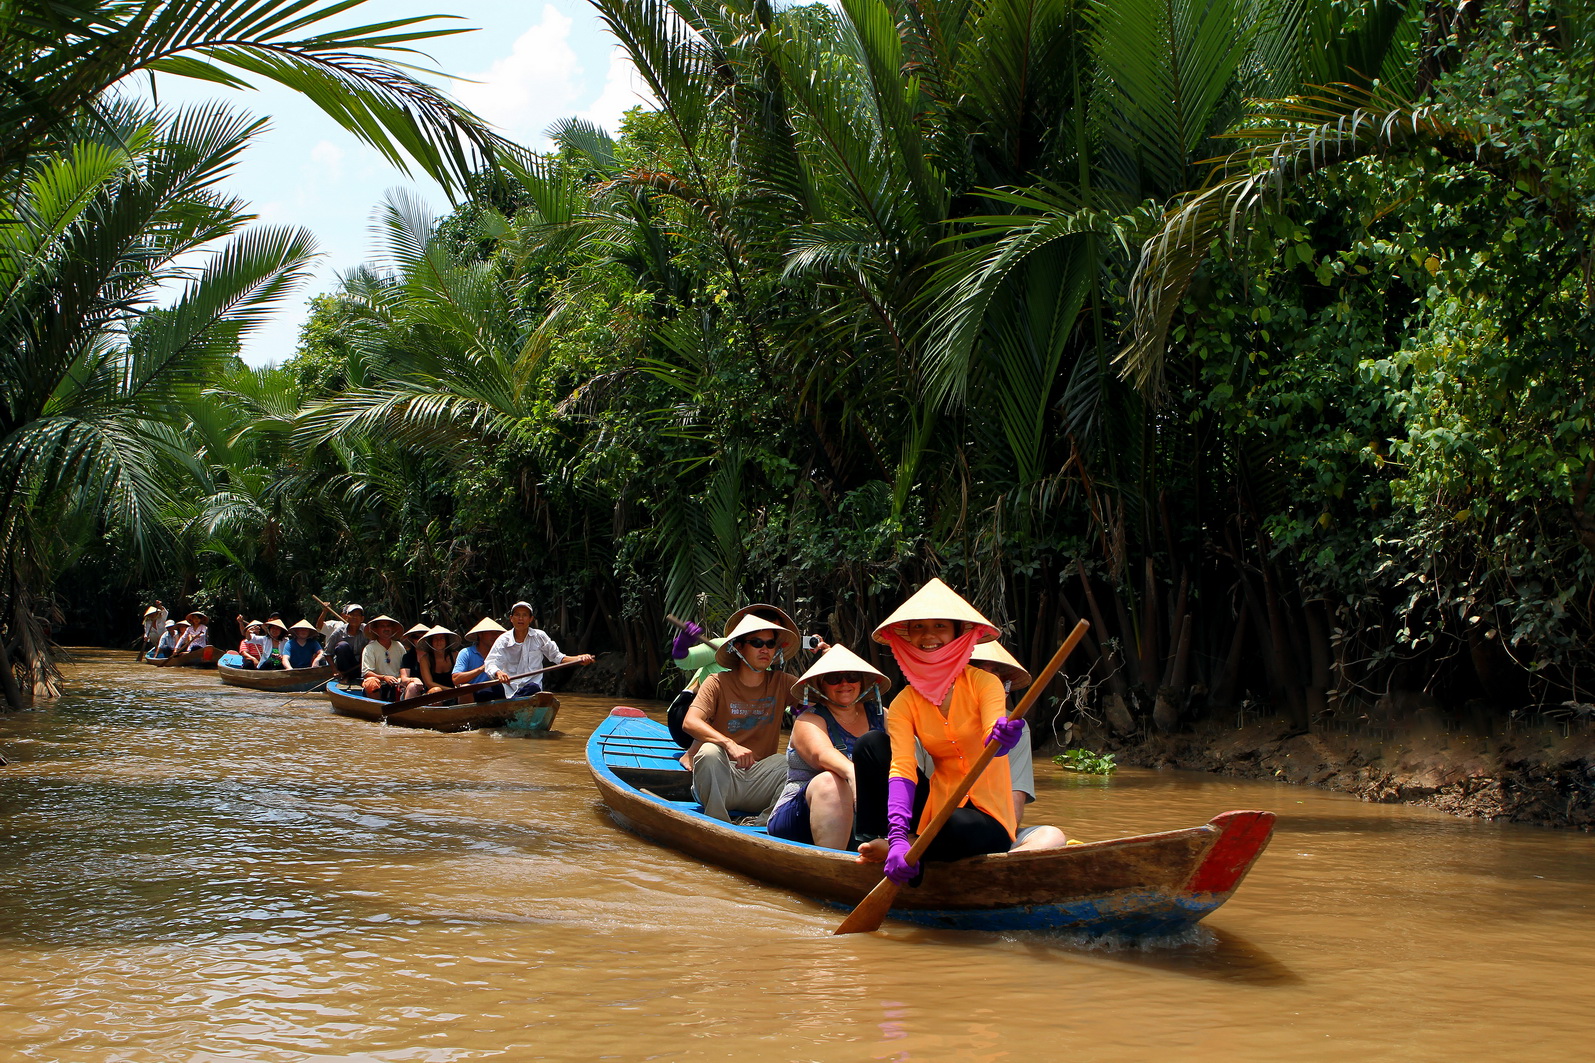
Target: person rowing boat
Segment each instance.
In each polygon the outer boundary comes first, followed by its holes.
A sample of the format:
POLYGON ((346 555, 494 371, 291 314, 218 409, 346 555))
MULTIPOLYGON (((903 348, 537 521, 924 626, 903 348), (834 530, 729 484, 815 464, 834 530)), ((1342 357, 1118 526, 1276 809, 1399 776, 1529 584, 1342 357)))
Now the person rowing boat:
POLYGON ((536 677, 511 684, 512 675, 542 670, 544 663, 590 664, 595 659, 590 655, 584 654, 567 657, 547 633, 532 626, 535 621, 535 613, 530 603, 524 600, 515 602, 510 612, 511 629, 497 638, 487 656, 485 663, 487 676, 504 684, 506 698, 524 697, 542 690, 542 683, 536 677))
MULTIPOLYGON (((976 644, 996 640, 998 628, 938 578, 932 580, 874 630, 874 639, 891 649, 908 683, 888 710, 886 732, 867 735, 854 747, 858 796, 856 829, 874 839, 859 847, 860 861, 884 860, 886 876, 897 884, 907 883, 918 874, 919 865, 906 862, 915 825, 931 820, 956 789, 989 740, 997 743, 998 757, 1007 755, 1024 735, 1020 721, 1006 718, 1006 693, 995 675, 968 666, 976 644), (914 760, 916 738, 933 761, 933 771, 927 779, 914 760)), ((926 858, 945 862, 986 853, 1053 847, 1061 843, 1048 834, 1015 844, 1017 829, 1010 779, 1005 771, 983 773, 926 851, 926 858)))

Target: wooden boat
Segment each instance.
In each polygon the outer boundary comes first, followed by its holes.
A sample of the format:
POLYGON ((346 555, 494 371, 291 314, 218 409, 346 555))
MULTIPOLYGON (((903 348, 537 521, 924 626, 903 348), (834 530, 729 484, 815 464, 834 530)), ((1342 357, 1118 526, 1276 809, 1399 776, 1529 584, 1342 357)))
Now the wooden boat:
POLYGON ((457 705, 424 706, 386 715, 382 712, 391 704, 345 689, 336 680, 326 683, 326 690, 334 712, 369 721, 448 732, 501 726, 522 710, 529 710, 530 722, 525 729, 529 731, 548 731, 556 718, 560 703, 554 695, 545 691, 527 697, 457 705))
POLYGON ((301 693, 318 689, 336 674, 336 669, 330 665, 292 670, 280 669, 257 670, 243 667, 243 656, 236 652, 231 652, 222 656, 216 665, 222 683, 256 690, 283 693, 301 693))
POLYGON ((143 658, 147 663, 159 667, 188 667, 206 669, 216 668, 219 655, 214 647, 203 647, 196 650, 187 651, 162 658, 147 655, 143 658))
MULTIPOLYGON (((949 864, 928 863, 922 885, 899 891, 891 917, 931 927, 991 931, 1056 930, 1141 937, 1173 933, 1190 926, 1226 902, 1269 842, 1276 816, 1268 811, 1231 811, 1200 826, 1034 852, 992 854, 949 864)), ((641 710, 619 706, 594 732, 587 745, 587 762, 604 801, 621 827, 697 858, 839 906, 854 906, 881 880, 881 865, 860 864, 852 853, 771 838, 763 827, 733 825, 708 817, 690 795, 690 776, 676 761, 681 752, 663 723, 648 719, 641 710)))

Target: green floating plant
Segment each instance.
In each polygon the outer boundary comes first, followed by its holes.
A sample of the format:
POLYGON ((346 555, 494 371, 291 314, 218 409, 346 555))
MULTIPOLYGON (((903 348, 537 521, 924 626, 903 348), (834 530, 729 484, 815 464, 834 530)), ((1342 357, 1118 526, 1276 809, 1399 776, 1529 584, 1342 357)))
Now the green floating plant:
POLYGON ((1068 770, 1095 775, 1110 775, 1116 770, 1114 754, 1110 753, 1100 754, 1081 748, 1071 748, 1053 757, 1053 762, 1068 770))

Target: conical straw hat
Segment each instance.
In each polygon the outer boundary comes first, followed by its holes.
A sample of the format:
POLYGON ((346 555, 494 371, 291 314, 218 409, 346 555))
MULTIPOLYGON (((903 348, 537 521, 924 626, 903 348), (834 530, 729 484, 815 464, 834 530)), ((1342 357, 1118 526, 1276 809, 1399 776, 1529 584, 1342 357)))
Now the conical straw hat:
POLYGON ((504 633, 507 629, 490 618, 485 618, 465 633, 465 637, 473 640, 482 633, 491 633, 497 635, 504 633))
POLYGON ((420 637, 424 640, 436 635, 443 635, 448 637, 451 643, 459 638, 458 633, 440 624, 434 626, 428 630, 420 637))
POLYGON ((402 629, 402 623, 396 619, 386 614, 382 614, 365 623, 367 628, 373 629, 378 625, 382 623, 390 623, 397 629, 402 629))
POLYGON ((305 630, 311 634, 319 634, 318 629, 307 619, 301 619, 300 621, 291 626, 288 630, 293 631, 305 630))
POLYGON ((752 603, 733 612, 727 620, 723 630, 723 637, 730 637, 732 631, 747 615, 756 615, 767 621, 780 621, 767 626, 783 627, 793 632, 798 632, 798 626, 789 614, 777 607, 762 603, 752 603))
POLYGON ((990 665, 1000 679, 1009 684, 1013 691, 1023 690, 1031 684, 1032 676, 998 641, 992 641, 977 646, 972 655, 971 663, 982 662, 990 665))
POLYGON ((271 619, 263 622, 264 626, 268 631, 274 627, 285 633, 290 630, 290 627, 279 619, 271 619))
POLYGON ((985 630, 978 642, 989 642, 999 637, 999 629, 969 603, 938 578, 933 578, 893 613, 874 630, 873 637, 876 642, 886 644, 885 634, 888 628, 915 620, 946 619, 979 626, 985 630))
POLYGON ((795 687, 801 688, 809 684, 817 695, 824 693, 819 678, 824 674, 858 672, 865 676, 864 686, 868 686, 873 681, 883 693, 891 689, 891 680, 872 666, 868 662, 845 646, 836 645, 823 654, 796 682, 795 687))
POLYGON ((158 614, 162 611, 156 607, 152 606, 147 609, 143 615, 147 617, 158 614))
POLYGON ((728 669, 735 668, 740 658, 733 647, 736 640, 759 631, 776 630, 781 653, 789 660, 795 655, 800 643, 800 638, 796 631, 755 615, 751 614, 743 617, 736 627, 727 633, 726 641, 716 652, 716 662, 728 669))
POLYGON ((208 624, 210 617, 200 609, 192 609, 185 615, 185 619, 192 617, 198 616, 202 622, 208 624))
POLYGON ((418 622, 403 633, 405 637, 414 639, 415 638, 423 637, 429 632, 429 626, 422 622, 418 622))

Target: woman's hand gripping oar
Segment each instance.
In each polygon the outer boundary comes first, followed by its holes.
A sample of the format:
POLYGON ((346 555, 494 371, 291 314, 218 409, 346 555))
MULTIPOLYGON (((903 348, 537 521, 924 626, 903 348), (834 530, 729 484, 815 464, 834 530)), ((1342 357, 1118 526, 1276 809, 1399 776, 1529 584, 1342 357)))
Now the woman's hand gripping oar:
MULTIPOLYGON (((919 863, 928 847, 952 815, 962 804, 974 784, 995 757, 998 747, 996 741, 988 741, 981 754, 950 797, 920 834, 905 858, 909 866, 919 863)), ((835 931, 836 936, 877 930, 901 887, 890 879, 884 879, 862 900, 835 931)), ((1008 715, 1008 719, 1022 719, 1089 629, 1089 623, 1081 620, 1032 684, 1020 702, 1008 715)))

